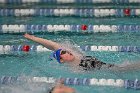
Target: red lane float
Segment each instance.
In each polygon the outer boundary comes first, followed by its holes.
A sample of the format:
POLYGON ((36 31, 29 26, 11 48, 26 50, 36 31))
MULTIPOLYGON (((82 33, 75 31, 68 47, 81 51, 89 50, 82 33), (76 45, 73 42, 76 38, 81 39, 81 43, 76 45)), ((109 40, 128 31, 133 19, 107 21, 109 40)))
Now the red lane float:
POLYGON ((87 25, 81 25, 81 29, 83 30, 87 30, 87 25))
POLYGON ((126 9, 124 9, 124 13, 126 16, 130 16, 130 11, 132 11, 128 8, 126 9))
POLYGON ((30 46, 29 45, 25 45, 22 47, 22 51, 28 52, 30 50, 30 46))

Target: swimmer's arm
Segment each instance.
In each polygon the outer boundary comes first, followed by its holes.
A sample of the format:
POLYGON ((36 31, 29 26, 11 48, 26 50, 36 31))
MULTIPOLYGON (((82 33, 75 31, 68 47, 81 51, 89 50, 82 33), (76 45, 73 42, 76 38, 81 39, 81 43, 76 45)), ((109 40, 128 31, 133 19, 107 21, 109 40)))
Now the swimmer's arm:
POLYGON ((47 48, 51 50, 56 50, 60 48, 61 46, 57 43, 50 40, 48 40, 41 38, 33 36, 34 35, 25 34, 24 37, 28 39, 41 44, 47 48))

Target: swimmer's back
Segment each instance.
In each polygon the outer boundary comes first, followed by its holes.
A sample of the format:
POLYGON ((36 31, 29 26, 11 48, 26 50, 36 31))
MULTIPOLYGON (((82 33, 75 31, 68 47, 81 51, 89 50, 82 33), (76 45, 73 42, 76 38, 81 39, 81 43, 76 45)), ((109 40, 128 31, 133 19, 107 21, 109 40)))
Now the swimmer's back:
POLYGON ((78 65, 81 67, 85 70, 99 69, 97 70, 99 70, 104 67, 107 68, 113 67, 115 65, 113 64, 108 64, 100 61, 96 58, 91 56, 84 56, 81 60, 80 64, 78 65))

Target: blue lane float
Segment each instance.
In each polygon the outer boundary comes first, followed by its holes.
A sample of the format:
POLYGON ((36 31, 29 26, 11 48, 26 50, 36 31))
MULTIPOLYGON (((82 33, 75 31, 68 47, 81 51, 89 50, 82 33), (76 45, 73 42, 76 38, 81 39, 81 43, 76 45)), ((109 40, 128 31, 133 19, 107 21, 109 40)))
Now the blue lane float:
POLYGON ((85 3, 89 4, 90 3, 94 4, 101 3, 106 3, 121 4, 127 4, 131 3, 129 4, 134 3, 140 3, 140 1, 138 0, 102 0, 104 1, 100 0, 0 0, 0 3, 7 4, 14 4, 12 3, 17 4, 32 3, 77 3, 77 4, 81 3, 85 3))
POLYGON ((137 80, 125 80, 125 88, 129 89, 133 89, 138 90, 140 89, 140 80, 136 79, 137 80))
POLYGON ((44 83, 53 84, 57 82, 58 81, 63 80, 63 82, 65 85, 69 85, 84 86, 108 86, 119 87, 123 87, 127 89, 132 89, 139 90, 140 88, 140 80, 136 79, 137 80, 129 80, 115 79, 117 80, 113 79, 104 79, 88 78, 62 78, 46 77, 15 77, 7 76, 3 76, 1 77, 0 78, 0 85, 15 84, 18 82, 23 83, 21 82, 27 83, 25 82, 30 83, 28 82, 33 83, 44 83))
POLYGON ((35 24, 37 25, 32 24, 28 25, 29 24, 25 25, 22 24, 18 25, 19 24, 12 25, 2 24, 4 25, 0 25, 0 33, 30 33, 35 34, 33 33, 48 32, 71 32, 86 33, 96 33, 100 32, 100 33, 104 32, 105 33, 109 32, 116 33, 116 32, 121 33, 131 32, 135 32, 139 33, 140 31, 140 25, 48 25, 44 24, 45 25, 39 25, 35 24))
POLYGON ((78 16, 83 17, 127 17, 125 16, 130 17, 136 17, 134 16, 139 17, 140 15, 140 9, 132 9, 128 8, 122 9, 99 9, 87 8, 89 9, 83 8, 65 8, 61 9, 57 8, 55 10, 55 8, 53 9, 49 8, 51 9, 47 8, 49 9, 0 9, 0 16, 18 16, 16 17, 20 16, 18 17, 23 16, 76 16, 80 17, 78 16))
MULTIPOLYGON (((41 45, 0 45, 0 54, 9 54, 14 53, 27 52, 25 53, 30 52, 28 53, 37 52, 48 52, 52 50, 50 50, 45 47, 41 45)), ((83 50, 81 51, 101 51, 116 52, 126 52, 126 53, 130 52, 139 53, 140 51, 140 46, 77 46, 79 47, 83 50)))
POLYGON ((123 52, 140 52, 140 47, 136 46, 120 46, 118 50, 118 51, 123 52))
POLYGON ((64 78, 63 81, 64 79, 64 84, 67 85, 90 85, 90 79, 84 78, 85 79, 73 78, 64 78))
POLYGON ((18 81, 18 77, 5 76, 2 76, 0 79, 0 84, 9 84, 16 83, 18 81))

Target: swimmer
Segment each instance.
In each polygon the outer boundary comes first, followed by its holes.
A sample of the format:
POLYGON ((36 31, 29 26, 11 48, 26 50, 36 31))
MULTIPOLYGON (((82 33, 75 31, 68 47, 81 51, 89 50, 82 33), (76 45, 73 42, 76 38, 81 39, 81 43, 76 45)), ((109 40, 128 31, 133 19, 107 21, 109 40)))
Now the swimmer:
POLYGON ((47 93, 75 93, 75 90, 74 89, 67 86, 60 84, 62 85, 57 85, 49 90, 47 93))
POLYGON ((64 48, 63 47, 61 44, 54 42, 50 40, 45 39, 33 36, 34 35, 30 35, 26 33, 24 36, 26 38, 33 41, 38 43, 41 44, 47 48, 51 50, 53 50, 53 54, 52 52, 54 58, 56 59, 58 63, 62 64, 65 63, 72 64, 72 66, 78 66, 84 70, 100 69, 103 68, 110 68, 116 66, 113 64, 108 64, 100 61, 96 58, 91 56, 84 56, 80 54, 77 54, 75 53, 71 51, 73 50, 64 48))
POLYGON ((62 79, 58 80, 55 84, 55 86, 49 89, 47 93, 76 93, 76 91, 72 88, 64 85, 64 81, 65 80, 62 79))

